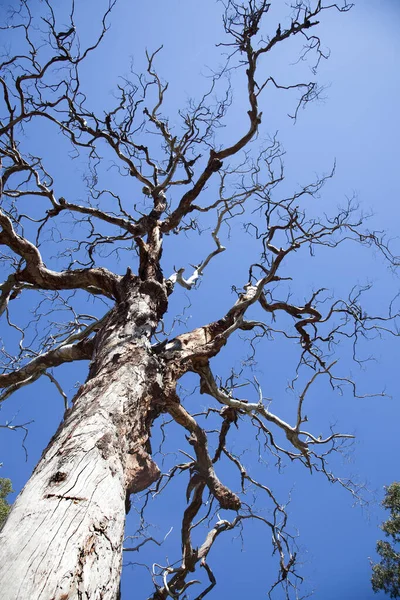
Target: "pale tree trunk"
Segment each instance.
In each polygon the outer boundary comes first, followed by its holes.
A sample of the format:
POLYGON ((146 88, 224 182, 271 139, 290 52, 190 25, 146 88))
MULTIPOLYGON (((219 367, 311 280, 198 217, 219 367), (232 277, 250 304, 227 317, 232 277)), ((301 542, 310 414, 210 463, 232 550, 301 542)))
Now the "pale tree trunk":
POLYGON ((118 597, 121 566, 126 503, 130 493, 143 490, 158 478, 159 470, 148 454, 150 425, 161 408, 157 406, 162 383, 161 372, 157 359, 151 353, 149 337, 166 303, 165 294, 160 293, 161 285, 138 284, 128 278, 124 295, 97 336, 95 355, 91 364, 89 377, 74 399, 74 405, 50 443, 29 481, 19 496, 0 535, 0 589, 3 600, 114 600, 118 597))

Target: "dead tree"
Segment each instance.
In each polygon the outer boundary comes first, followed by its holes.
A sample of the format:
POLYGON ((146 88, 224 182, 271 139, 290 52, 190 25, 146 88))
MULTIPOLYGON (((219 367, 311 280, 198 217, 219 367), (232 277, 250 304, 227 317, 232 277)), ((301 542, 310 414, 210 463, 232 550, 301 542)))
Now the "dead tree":
POLYGON ((374 318, 360 308, 361 289, 354 289, 346 300, 330 298, 324 290, 311 291, 305 304, 292 304, 287 294, 286 265, 291 254, 303 252, 305 258, 321 245, 333 249, 345 241, 375 248, 390 262, 396 262, 381 236, 365 227, 362 216, 352 202, 332 216, 308 214, 305 200, 316 197, 333 172, 287 196, 279 194, 284 175, 281 146, 275 137, 262 147, 256 139, 264 123, 263 104, 270 88, 298 94, 292 117, 320 93, 316 82, 279 81, 259 66, 289 40, 300 40, 301 58, 314 57, 313 70, 325 55, 318 33, 318 23, 333 10, 346 12, 351 6, 315 0, 298 0, 280 25, 270 19, 271 4, 265 0, 227 1, 223 8, 224 38, 220 41, 226 63, 211 79, 202 99, 180 108, 178 125, 172 126, 164 109, 167 87, 156 69, 158 51, 147 55, 147 72, 120 80, 113 107, 98 112, 91 108, 81 75, 82 66, 106 36, 115 0, 110 0, 95 41, 83 46, 72 2, 67 25, 52 0, 43 0, 33 14, 28 0, 15 1, 1 34, 12 39, 1 59, 1 183, 0 240, 6 268, 0 300, 2 318, 21 334, 16 354, 3 347, 2 402, 18 390, 46 375, 58 386, 53 369, 71 361, 90 361, 89 371, 26 486, 20 494, 0 535, 0 588, 6 600, 116 599, 119 595, 125 516, 132 495, 147 490, 158 494, 177 476, 187 477, 187 505, 182 517, 182 559, 172 566, 157 566, 153 572, 154 600, 187 597, 196 581, 191 576, 200 566, 210 581, 195 598, 203 598, 216 584, 207 556, 219 536, 254 518, 269 530, 279 563, 278 579, 288 594, 296 583, 296 554, 287 525, 285 509, 265 482, 257 480, 229 444, 244 423, 250 422, 265 454, 302 463, 305 469, 336 480, 326 465, 327 456, 352 436, 332 431, 321 437, 308 429, 305 408, 308 391, 318 378, 327 378, 334 389, 351 382, 339 373, 332 356, 337 338, 356 340, 381 330, 390 330, 397 314, 374 318), (257 339, 283 335, 298 346, 298 366, 294 377, 308 372, 292 420, 285 420, 269 404, 256 380, 247 398, 235 391, 241 384, 240 376, 232 375, 225 383, 214 374, 211 360, 226 348, 236 332, 245 332, 255 352, 257 339), (226 250, 221 240, 233 219, 239 219, 260 243, 260 252, 249 266, 247 279, 234 289, 235 299, 214 321, 170 336, 163 329, 171 295, 193 294, 212 263, 226 250), (87 164, 87 198, 73 198, 67 186, 63 191, 46 166, 47 156, 35 154, 34 126, 56 133, 73 151, 64 169, 73 177, 73 158, 87 164), (188 446, 184 459, 162 473, 153 456, 149 437, 165 416, 185 430, 188 446), (201 231, 204 222, 213 227, 202 258, 190 274, 182 256, 176 254, 174 273, 165 273, 161 249, 188 232, 201 231), (223 76, 231 73, 243 78, 247 87, 247 129, 231 133, 231 144, 219 142, 219 129, 229 108, 233 93, 223 76), (37 334, 31 338, 18 321, 15 299, 27 293, 33 304, 47 302, 63 307, 71 318, 42 329, 40 309, 31 323, 37 334), (209 408, 192 413, 179 395, 178 382, 188 372, 195 376, 209 408), (261 491, 271 509, 268 519, 246 500, 248 487, 261 491), (103 300, 95 316, 83 314, 79 302, 83 295, 103 300), (237 482, 232 490, 224 481, 224 463, 237 470, 237 482), (193 543, 193 533, 198 523, 211 523, 201 544, 193 543), (114 256, 123 249, 131 267, 120 274, 114 256), (206 415, 213 415, 218 431, 207 432, 203 422, 206 415), (106 175, 111 160, 114 175, 106 175), (123 182, 114 188, 103 182, 123 182))

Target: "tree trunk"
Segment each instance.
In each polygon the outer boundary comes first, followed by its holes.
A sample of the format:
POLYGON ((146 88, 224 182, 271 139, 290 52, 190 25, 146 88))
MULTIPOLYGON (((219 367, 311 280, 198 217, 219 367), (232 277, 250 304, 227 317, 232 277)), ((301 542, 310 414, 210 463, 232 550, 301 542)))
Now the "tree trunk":
POLYGON ((126 275, 121 299, 111 313, 107 323, 97 335, 96 347, 87 382, 81 387, 64 419, 27 484, 17 499, 0 536, 0 589, 3 600, 117 600, 119 587, 125 515, 129 494, 143 490, 158 478, 159 470, 149 455, 149 433, 151 424, 161 408, 156 403, 161 397, 162 376, 160 366, 150 349, 150 336, 166 305, 166 296, 160 284, 140 282, 126 275))

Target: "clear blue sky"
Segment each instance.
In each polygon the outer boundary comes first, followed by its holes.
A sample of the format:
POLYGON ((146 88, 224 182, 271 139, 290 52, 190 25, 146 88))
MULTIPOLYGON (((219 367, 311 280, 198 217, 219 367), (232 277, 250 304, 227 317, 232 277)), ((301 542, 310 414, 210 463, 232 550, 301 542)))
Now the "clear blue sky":
MULTIPOLYGON (((392 237, 398 235, 400 211, 399 157, 400 121, 399 103, 400 89, 400 3, 396 0, 360 0, 349 14, 329 13, 319 31, 325 45, 331 49, 331 58, 319 67, 319 83, 326 85, 325 100, 311 105, 301 114, 295 127, 286 115, 289 106, 285 97, 276 94, 264 97, 262 136, 278 132, 286 153, 286 191, 312 180, 315 174, 328 171, 337 159, 336 177, 325 189, 321 199, 328 212, 355 192, 366 211, 374 211, 373 227, 386 229, 392 237)), ((369 505, 363 509, 352 506, 352 496, 343 489, 290 464, 278 475, 271 461, 262 474, 284 503, 291 495, 289 512, 292 525, 299 531, 301 573, 306 579, 304 591, 314 590, 316 600, 368 600, 376 597, 369 587, 370 570, 368 557, 372 557, 384 514, 379 507, 384 485, 400 479, 398 463, 399 450, 400 394, 397 375, 400 340, 391 338, 364 346, 363 351, 376 357, 363 372, 346 360, 346 350, 342 354, 343 375, 352 374, 365 392, 385 390, 390 397, 362 399, 333 395, 323 383, 310 396, 308 410, 315 426, 325 432, 333 422, 337 429, 357 435, 351 454, 331 461, 338 476, 350 476, 367 483, 369 505)), ((157 63, 160 74, 171 83, 167 103, 173 124, 177 109, 204 91, 207 66, 219 65, 219 51, 214 45, 221 33, 220 6, 212 1, 175 0, 138 3, 121 0, 113 13, 111 28, 100 51, 90 59, 82 75, 93 108, 100 110, 109 103, 119 75, 128 73, 131 55, 138 72, 144 65, 143 48, 153 49, 165 45, 157 63)), ((348 246, 335 252, 321 252, 312 260, 294 260, 293 295, 301 302, 316 287, 330 287, 337 295, 346 294, 354 283, 375 283, 367 305, 381 311, 399 288, 399 281, 373 252, 348 246)), ((14 416, 17 423, 33 420, 27 441, 28 461, 26 463, 19 433, 0 430, 1 475, 11 477, 17 492, 23 485, 63 415, 62 401, 48 381, 41 381, 15 395, 0 411, 0 424, 14 416)), ((220 584, 209 597, 263 598, 276 572, 269 536, 256 525, 247 526, 242 539, 227 536, 216 545, 210 560, 220 584)), ((228 250, 212 264, 199 290, 190 294, 189 328, 220 317, 232 301, 231 286, 245 284, 248 264, 255 259, 256 246, 237 225, 230 240, 223 239, 228 250), (210 292, 218 282, 218 297, 210 302, 210 292)), ((261 351, 256 375, 278 414, 289 415, 294 403, 285 386, 292 375, 294 349, 278 340, 261 351)), ((142 554, 127 557, 136 561, 175 559, 179 556, 179 485, 168 493, 165 503, 156 501, 150 508, 153 523, 160 522, 152 534, 161 539, 173 524, 174 530, 161 550, 147 545, 142 554)), ((44 129, 34 144, 45 152, 50 171, 56 174, 56 190, 59 195, 79 196, 82 191, 80 166, 70 161, 65 146, 44 129), (50 139, 60 150, 47 153, 50 139)), ((200 262, 209 243, 206 235, 199 238, 167 239, 165 247, 165 269, 168 276, 173 268, 200 262)), ((151 590, 150 579, 144 569, 127 567, 123 581, 123 599, 144 598, 151 590)), ((233 129, 244 126, 245 91, 234 86, 234 102, 220 141, 228 139, 233 129)), ((306 65, 292 66, 295 56, 277 51, 264 67, 289 79, 297 68, 307 74, 306 65)), ((239 340, 224 351, 212 367, 225 378, 231 366, 238 366, 243 348, 239 340)), ((84 366, 60 368, 66 391, 72 396, 75 382, 85 380, 84 366)), ((91 24, 98 2, 87 2, 81 20, 91 24)), ((186 401, 193 411, 205 403, 204 397, 195 394, 186 401)), ((135 529, 135 515, 133 510, 128 520, 128 534, 135 529)), ((121 265, 108 263, 122 273, 130 258, 124 257, 121 265)), ((249 436, 248 442, 248 464, 256 449, 249 436)), ((18 311, 29 310, 29 298, 20 301, 18 311)), ((184 292, 178 292, 177 307, 186 305, 184 292)), ((184 447, 186 440, 178 438, 177 447, 184 447)), ((234 75, 233 86, 240 82, 234 75)))

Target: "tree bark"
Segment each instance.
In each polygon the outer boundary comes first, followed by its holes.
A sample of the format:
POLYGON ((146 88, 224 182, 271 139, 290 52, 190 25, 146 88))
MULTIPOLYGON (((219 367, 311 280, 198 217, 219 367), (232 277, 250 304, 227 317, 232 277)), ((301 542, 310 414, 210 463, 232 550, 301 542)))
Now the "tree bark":
POLYGON ((117 600, 119 589, 125 516, 130 494, 143 490, 158 478, 159 470, 150 457, 150 425, 160 411, 162 372, 158 359, 151 352, 150 337, 158 320, 166 308, 166 294, 161 284, 139 281, 128 274, 121 282, 121 298, 97 337, 87 382, 81 387, 64 419, 27 484, 17 499, 0 535, 0 587, 3 600, 117 600))

